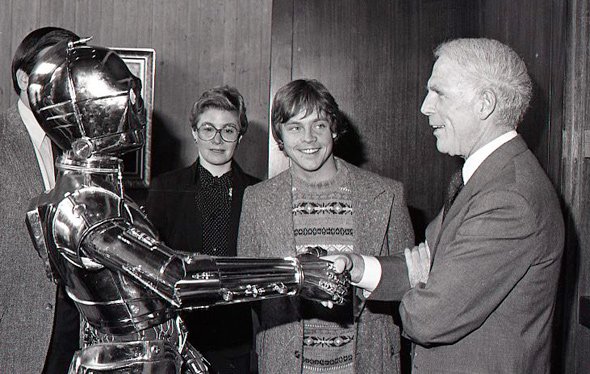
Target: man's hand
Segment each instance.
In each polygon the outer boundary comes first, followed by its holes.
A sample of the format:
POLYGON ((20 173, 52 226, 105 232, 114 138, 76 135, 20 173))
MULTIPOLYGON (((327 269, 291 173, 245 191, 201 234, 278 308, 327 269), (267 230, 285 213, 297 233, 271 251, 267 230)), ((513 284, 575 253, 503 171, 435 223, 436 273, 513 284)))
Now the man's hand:
POLYGON ((343 304, 347 302, 350 290, 349 283, 349 276, 347 272, 339 272, 335 270, 334 265, 329 261, 317 256, 323 253, 307 250, 306 252, 298 255, 297 258, 301 272, 302 283, 300 287, 299 295, 307 299, 321 302, 325 305, 329 302, 330 305, 337 304, 343 304))
POLYGON ((413 289, 418 283, 426 283, 429 275, 431 259, 430 258, 430 251, 427 243, 425 242, 411 249, 405 248, 404 253, 408 270, 408 274, 410 285, 413 289))
MULTIPOLYGON (((346 254, 331 255, 320 257, 324 260, 327 260, 333 263, 333 268, 335 273, 340 274, 348 273, 350 277, 350 281, 353 285, 361 280, 364 273, 365 266, 363 258, 360 255, 352 253, 348 253, 346 254)), ((333 308, 334 303, 330 301, 322 301, 321 303, 324 307, 333 308)))
POLYGON ((350 275, 350 279, 351 283, 358 283, 362 278, 364 273, 365 267, 364 261, 361 255, 350 253, 342 254, 326 256, 321 258, 333 262, 334 266, 335 272, 340 274, 348 271, 350 275))

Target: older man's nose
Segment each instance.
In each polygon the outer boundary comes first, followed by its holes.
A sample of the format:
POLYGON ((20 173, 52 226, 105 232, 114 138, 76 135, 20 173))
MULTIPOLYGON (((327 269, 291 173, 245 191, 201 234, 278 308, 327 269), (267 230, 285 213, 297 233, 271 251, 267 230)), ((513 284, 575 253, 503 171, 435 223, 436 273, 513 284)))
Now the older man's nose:
POLYGON ((434 105, 433 101, 434 101, 432 93, 428 93, 423 102, 420 110, 423 114, 428 116, 434 113, 434 105))

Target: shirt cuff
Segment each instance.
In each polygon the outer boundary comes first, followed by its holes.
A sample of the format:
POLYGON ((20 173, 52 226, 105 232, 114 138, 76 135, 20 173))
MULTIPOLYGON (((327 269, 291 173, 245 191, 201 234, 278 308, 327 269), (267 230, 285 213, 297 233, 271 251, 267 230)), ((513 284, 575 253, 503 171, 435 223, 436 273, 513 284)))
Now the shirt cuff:
POLYGON ((353 283, 353 285, 363 289, 363 293, 365 297, 368 297, 372 291, 374 291, 379 284, 382 272, 381 264, 377 258, 370 256, 360 256, 363 258, 365 267, 363 275, 361 279, 358 283, 353 283))

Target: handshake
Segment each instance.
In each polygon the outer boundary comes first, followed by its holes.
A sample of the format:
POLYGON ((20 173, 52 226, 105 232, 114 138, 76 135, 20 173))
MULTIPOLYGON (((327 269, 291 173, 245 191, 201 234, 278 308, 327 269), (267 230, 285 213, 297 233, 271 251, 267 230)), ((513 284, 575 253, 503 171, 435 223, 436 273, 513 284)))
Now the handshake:
MULTIPOLYGON (((365 259, 358 254, 350 253, 327 256, 327 252, 319 247, 309 247, 305 252, 297 256, 300 268, 300 295, 305 298, 321 302, 324 306, 331 307, 335 304, 344 304, 350 299, 351 285, 359 286, 371 292, 377 284, 370 288, 366 288, 359 284, 365 275, 365 271, 371 271, 365 268, 365 259)), ((411 249, 405 248, 404 255, 409 283, 412 288, 421 283, 426 283, 430 270, 430 250, 427 243, 421 243, 411 249)))
POLYGON ((325 303, 342 305, 348 301, 351 292, 350 277, 348 270, 340 270, 336 269, 333 262, 326 258, 327 251, 320 247, 308 247, 305 252, 298 255, 297 258, 299 266, 299 295, 304 298, 325 303))

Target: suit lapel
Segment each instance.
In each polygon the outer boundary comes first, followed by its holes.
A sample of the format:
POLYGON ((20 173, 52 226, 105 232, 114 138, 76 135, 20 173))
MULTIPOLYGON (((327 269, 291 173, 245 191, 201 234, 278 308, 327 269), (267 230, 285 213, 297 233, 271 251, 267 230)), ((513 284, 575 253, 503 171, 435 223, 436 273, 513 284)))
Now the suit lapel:
POLYGON ((291 190, 292 186, 290 171, 286 170, 274 178, 270 180, 264 198, 268 201, 261 208, 261 214, 271 222, 273 226, 265 229, 270 230, 265 247, 267 253, 263 253, 262 256, 270 257, 283 256, 295 256, 295 241, 293 229, 292 208, 292 194, 291 190))
MULTIPOLYGON (((456 198, 453 204, 447 213, 440 229, 436 235, 435 248, 438 246, 442 233, 449 224, 454 221, 457 215, 461 210, 476 193, 482 190, 485 185, 496 177, 506 165, 517 155, 529 149, 522 138, 519 134, 518 136, 504 144, 487 157, 481 165, 480 165, 456 198)), ((440 215, 432 223, 439 223, 440 215)))
POLYGON ((354 245, 356 249, 367 255, 383 255, 384 241, 387 240, 387 222, 389 219, 389 210, 391 206, 392 197, 387 192, 382 184, 371 183, 371 180, 364 178, 359 173, 356 167, 347 164, 352 189, 353 209, 355 217, 353 230, 354 236, 354 245))
POLYGON ((439 213, 428 225, 426 229, 425 238, 430 250, 431 257, 430 261, 432 266, 440 237, 442 222, 442 208, 439 213))
MULTIPOLYGON (((341 164, 348 168, 348 174, 352 191, 352 200, 354 216, 353 222, 354 248, 356 252, 375 256, 380 255, 384 255, 384 248, 389 248, 385 245, 387 238, 387 231, 389 216, 389 210, 394 197, 390 196, 382 184, 374 182, 373 178, 365 178, 362 171, 354 166, 345 163, 339 159, 341 164)), ((366 299, 362 294, 360 289, 355 288, 352 296, 353 308, 353 314, 356 320, 362 313, 366 304, 366 299)))
POLYGON ((236 162, 232 162, 232 184, 230 220, 230 227, 232 228, 229 233, 229 239, 230 247, 235 247, 237 243, 237 237, 240 217, 243 198, 243 193, 246 187, 250 184, 245 174, 241 169, 236 162))

